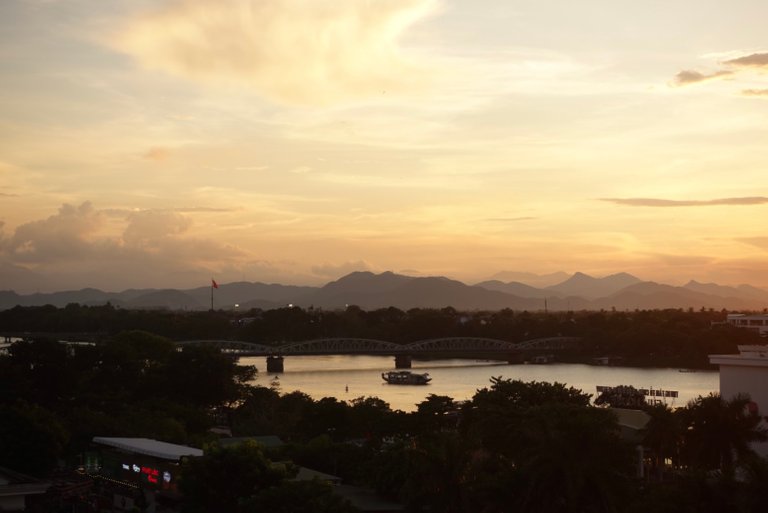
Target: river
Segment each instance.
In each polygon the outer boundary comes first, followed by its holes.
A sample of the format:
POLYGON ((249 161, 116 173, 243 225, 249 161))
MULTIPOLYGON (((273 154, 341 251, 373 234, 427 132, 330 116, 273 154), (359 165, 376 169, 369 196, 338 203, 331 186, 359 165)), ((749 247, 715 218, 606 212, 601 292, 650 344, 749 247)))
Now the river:
POLYGON ((393 357, 380 356, 290 356, 285 358, 285 372, 278 374, 267 373, 264 357, 241 358, 240 364, 255 365, 260 371, 253 384, 263 386, 278 386, 281 393, 301 391, 316 399, 332 396, 344 401, 363 396, 376 396, 389 403, 391 408, 410 412, 430 394, 446 395, 458 400, 470 399, 476 390, 490 385, 490 378, 495 376, 526 381, 560 382, 596 396, 596 386, 632 385, 636 388, 679 391, 679 398, 667 398, 666 403, 673 407, 683 406, 690 400, 719 390, 719 373, 715 371, 680 372, 677 368, 641 368, 571 364, 528 365, 460 359, 427 361, 414 361, 412 370, 419 373, 428 372, 433 379, 427 386, 388 385, 382 379, 380 373, 394 369, 393 357))

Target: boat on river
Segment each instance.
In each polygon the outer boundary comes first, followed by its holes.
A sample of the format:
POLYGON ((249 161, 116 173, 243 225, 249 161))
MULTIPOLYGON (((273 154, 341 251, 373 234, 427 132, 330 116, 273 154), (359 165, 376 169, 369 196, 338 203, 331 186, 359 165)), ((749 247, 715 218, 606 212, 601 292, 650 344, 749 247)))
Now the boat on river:
POLYGON ((390 371, 388 372, 382 373, 382 377, 387 383, 391 384, 414 385, 427 385, 432 379, 427 372, 420 374, 409 371, 390 371))

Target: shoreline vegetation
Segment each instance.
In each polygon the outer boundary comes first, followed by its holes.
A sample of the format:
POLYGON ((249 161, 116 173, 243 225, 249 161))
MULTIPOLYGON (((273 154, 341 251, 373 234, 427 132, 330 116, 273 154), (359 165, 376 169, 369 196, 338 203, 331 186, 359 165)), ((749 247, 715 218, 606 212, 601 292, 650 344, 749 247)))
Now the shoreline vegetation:
POLYGON ((724 324, 727 311, 681 309, 624 311, 535 312, 506 310, 462 312, 452 308, 400 310, 394 307, 367 311, 353 305, 341 310, 290 307, 268 310, 253 309, 243 312, 219 310, 203 312, 152 310, 128 310, 110 306, 86 306, 71 304, 65 307, 17 307, 0 312, 0 333, 80 334, 91 340, 108 340, 124 330, 141 330, 174 340, 236 340, 277 346, 294 341, 342 337, 382 340, 402 344, 440 337, 480 337, 515 342, 555 336, 580 337, 580 342, 569 349, 558 351, 557 362, 594 364, 599 357, 631 367, 658 367, 696 370, 716 368, 709 363, 708 355, 735 353, 739 344, 755 344, 765 341, 754 332, 724 324))
MULTIPOLYGON (((280 513, 282 502, 299 511, 355 511, 324 487, 298 485, 289 480, 297 464, 340 477, 346 483, 367 487, 415 512, 525 512, 761 511, 768 502, 765 486, 768 462, 754 455, 749 444, 766 438, 759 414, 746 408, 749 398, 699 397, 678 410, 644 404, 630 389, 603 396, 599 406, 589 403, 590 394, 561 383, 527 382, 496 378, 463 403, 446 396, 430 395, 411 413, 395 410, 378 397, 312 399, 306 394, 249 385, 255 371, 209 347, 176 348, 171 338, 207 338, 215 333, 274 340, 282 328, 285 339, 310 338, 321 330, 404 340, 459 331, 462 335, 507 333, 511 338, 548 336, 559 333, 583 337, 584 344, 573 357, 597 354, 625 355, 628 361, 643 361, 659 355, 692 369, 707 353, 732 351, 738 343, 756 343, 750 332, 715 323, 725 314, 707 311, 589 312, 538 314, 510 312, 460 313, 452 309, 401 311, 395 309, 367 312, 352 307, 340 312, 291 309, 235 315, 228 313, 128 312, 112 308, 71 305, 63 309, 40 307, 0 312, 1 331, 99 332, 102 338, 94 345, 67 346, 45 338, 12 343, 0 357, 0 466, 43 478, 75 471, 94 436, 144 437, 206 449, 205 457, 182 466, 182 512, 217 511, 224 505, 236 513, 252 513, 269 504, 270 511, 280 513), (286 442, 283 447, 268 450, 254 445, 218 447, 222 425, 235 437, 274 435, 286 442), (617 424, 617 407, 641 408, 650 419, 644 428, 627 435, 617 424), (275 474, 273 463, 287 461, 284 473, 275 474), (638 474, 638 447, 642 447, 643 477, 638 474)), ((43 495, 38 511, 56 511, 43 495)))

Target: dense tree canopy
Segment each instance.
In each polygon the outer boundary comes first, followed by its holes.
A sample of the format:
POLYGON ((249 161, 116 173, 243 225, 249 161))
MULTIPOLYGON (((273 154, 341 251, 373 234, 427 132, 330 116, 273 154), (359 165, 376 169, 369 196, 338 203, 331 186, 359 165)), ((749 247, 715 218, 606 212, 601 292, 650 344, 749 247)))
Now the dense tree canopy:
POLYGON ((513 342, 560 335, 581 337, 581 344, 558 354, 562 360, 588 362, 595 356, 622 356, 626 364, 641 366, 674 366, 699 368, 709 366, 707 354, 734 352, 738 344, 759 342, 759 336, 754 332, 723 324, 727 312, 706 310, 696 311, 677 309, 623 312, 594 311, 572 312, 518 312, 507 309, 498 311, 460 312, 450 307, 439 309, 416 308, 405 311, 393 307, 366 311, 353 305, 343 310, 289 307, 268 310, 191 312, 154 310, 130 310, 104 306, 84 306, 72 304, 64 308, 44 307, 18 307, 0 312, 0 332, 89 333, 91 337, 105 340, 123 331, 142 330, 175 340, 228 339, 277 345, 290 341, 338 337, 356 337, 404 343, 439 337, 486 337, 513 342))
POLYGON ((323 484, 288 482, 292 466, 272 463, 290 460, 343 478, 346 482, 373 487, 404 502, 411 511, 474 512, 507 512, 762 511, 768 503, 764 486, 767 464, 753 453, 750 443, 767 437, 747 398, 702 397, 677 410, 642 404, 638 394, 605 395, 597 400, 607 406, 642 407, 651 415, 643 440, 651 472, 646 481, 634 480, 636 449, 621 439, 613 411, 590 404, 590 395, 560 383, 523 382, 495 377, 468 401, 459 403, 447 396, 429 395, 411 414, 392 410, 387 402, 375 397, 313 399, 300 391, 281 395, 279 389, 250 386, 254 370, 210 348, 192 347, 179 351, 170 338, 232 338, 268 342, 325 336, 356 336, 405 342, 435 336, 483 336, 513 341, 559 334, 582 336, 582 345, 560 355, 570 361, 585 361, 595 355, 623 355, 628 363, 679 363, 686 367, 698 366, 708 353, 733 351, 735 344, 755 340, 748 331, 712 324, 722 313, 673 311, 540 314, 507 311, 462 313, 451 309, 401 311, 393 308, 366 312, 354 306, 339 312, 293 309, 249 313, 254 321, 240 325, 224 312, 137 312, 73 305, 61 310, 50 307, 13 310, 17 318, 0 311, 1 329, 24 329, 36 321, 35 330, 99 331, 101 337, 92 345, 67 346, 46 338, 16 342, 0 358, 0 465, 44 476, 61 461, 74 462, 94 435, 146 437, 201 447, 217 438, 208 429, 216 422, 227 423, 236 436, 279 435, 289 444, 266 457, 259 448, 248 444, 232 450, 211 445, 203 458, 190 460, 185 468, 184 491, 189 494, 186 511, 242 511, 350 511, 350 507, 323 484), (156 335, 137 328, 157 327, 156 335), (114 332, 117 325, 131 330, 114 332))

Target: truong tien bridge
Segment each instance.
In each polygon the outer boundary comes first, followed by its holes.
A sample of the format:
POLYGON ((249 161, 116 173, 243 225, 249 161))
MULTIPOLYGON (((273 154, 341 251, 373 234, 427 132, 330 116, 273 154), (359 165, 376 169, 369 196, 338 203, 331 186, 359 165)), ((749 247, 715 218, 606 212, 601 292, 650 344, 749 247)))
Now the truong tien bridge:
POLYGON ((516 343, 494 339, 469 337, 445 337, 425 340, 402 344, 378 340, 354 338, 328 338, 288 343, 279 346, 228 340, 193 340, 176 342, 177 347, 198 346, 216 347, 223 352, 234 357, 255 356, 266 356, 268 372, 284 372, 284 357, 292 355, 298 356, 317 355, 381 355, 395 357, 395 368, 411 368, 412 358, 436 359, 445 358, 478 358, 507 361, 511 363, 521 362, 529 355, 562 350, 581 340, 577 337, 551 337, 534 339, 516 343))
MULTIPOLYGON (((191 340, 174 342, 179 349, 190 346, 203 346, 214 347, 233 357, 266 356, 268 372, 283 372, 285 356, 330 355, 378 355, 394 357, 396 368, 411 368, 412 359, 475 358, 506 361, 510 363, 521 363, 528 357, 543 356, 568 348, 579 341, 580 337, 566 337, 558 336, 528 340, 517 343, 489 338, 467 337, 449 337, 429 339, 403 344, 379 340, 356 338, 326 338, 272 345, 232 340, 191 340)), ((51 338, 69 345, 83 345, 94 344, 104 339, 104 334, 94 333, 42 333, 24 332, 20 333, 0 333, 0 351, 5 350, 12 340, 31 340, 37 338, 51 338)))

